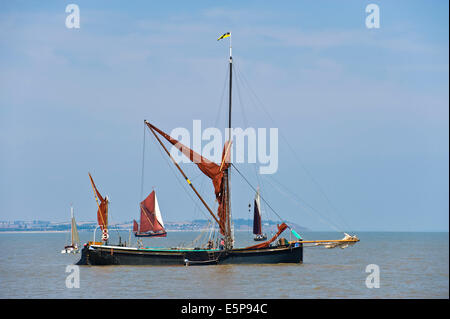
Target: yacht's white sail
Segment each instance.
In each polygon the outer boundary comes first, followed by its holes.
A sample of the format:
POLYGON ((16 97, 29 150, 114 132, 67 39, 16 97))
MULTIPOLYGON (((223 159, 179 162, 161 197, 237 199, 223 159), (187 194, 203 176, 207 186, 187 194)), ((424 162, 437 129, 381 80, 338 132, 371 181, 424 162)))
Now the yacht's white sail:
POLYGON ((73 212, 73 206, 71 206, 71 241, 70 245, 64 247, 64 249, 60 252, 63 253, 77 253, 79 252, 78 248, 80 244, 79 236, 76 223, 73 212))

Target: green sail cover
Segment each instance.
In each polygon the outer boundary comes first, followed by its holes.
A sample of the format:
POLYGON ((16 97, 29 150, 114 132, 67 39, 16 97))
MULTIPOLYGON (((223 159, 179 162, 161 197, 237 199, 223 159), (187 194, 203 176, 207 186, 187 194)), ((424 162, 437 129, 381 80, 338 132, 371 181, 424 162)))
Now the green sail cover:
POLYGON ((301 240, 303 238, 293 229, 291 229, 291 231, 296 238, 301 240))

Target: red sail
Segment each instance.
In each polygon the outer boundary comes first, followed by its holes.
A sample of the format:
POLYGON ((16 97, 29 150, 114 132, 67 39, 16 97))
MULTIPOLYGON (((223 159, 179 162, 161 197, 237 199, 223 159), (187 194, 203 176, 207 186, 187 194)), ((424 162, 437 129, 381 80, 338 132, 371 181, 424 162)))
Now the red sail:
POLYGON ((102 230, 108 227, 108 202, 107 198, 103 198, 96 187, 93 180, 89 172, 89 176, 93 187, 97 198, 100 200, 100 204, 98 204, 98 208, 97 215, 98 223, 102 230))
POLYGON ((157 232, 164 231, 164 229, 157 219, 155 211, 155 193, 153 190, 146 199, 142 201, 140 206, 141 208, 140 229, 139 230, 141 233, 150 231, 157 232))
POLYGON ((106 200, 102 201, 97 212, 97 217, 98 223, 101 229, 107 229, 108 227, 108 202, 109 201, 106 200))
POLYGON ((218 210, 218 215, 220 223, 220 230, 223 236, 224 234, 223 229, 225 229, 225 220, 226 222, 225 210, 223 206, 223 179, 224 171, 229 167, 230 157, 230 142, 225 143, 224 149, 222 155, 222 164, 218 165, 203 157, 199 154, 189 148, 151 124, 147 122, 150 127, 156 131, 163 137, 177 148, 194 163, 196 164, 203 173, 211 179, 214 187, 215 195, 219 205, 218 210))
POLYGON ((133 221, 133 232, 137 232, 138 231, 138 227, 139 227, 137 222, 134 220, 133 221))

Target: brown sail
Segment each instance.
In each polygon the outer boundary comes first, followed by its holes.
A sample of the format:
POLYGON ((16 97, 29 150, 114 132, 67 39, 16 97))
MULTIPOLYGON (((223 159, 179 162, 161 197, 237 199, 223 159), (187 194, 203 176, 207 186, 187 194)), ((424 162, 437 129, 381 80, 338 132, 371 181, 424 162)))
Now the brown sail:
POLYGON ((189 148, 148 122, 146 123, 149 127, 157 132, 178 149, 194 163, 195 163, 202 172, 211 179, 213 184, 216 198, 219 205, 218 212, 220 231, 225 236, 226 211, 225 213, 223 198, 223 192, 224 188, 223 181, 224 171, 229 167, 230 157, 230 150, 231 142, 226 142, 222 154, 222 163, 219 165, 207 159, 189 148))
POLYGON ((155 193, 153 190, 145 200, 141 202, 141 212, 140 227, 139 232, 147 232, 149 231, 158 232, 164 231, 164 227, 160 224, 163 222, 159 220, 157 215, 159 212, 159 208, 155 207, 155 193))
POLYGON ((96 187, 94 182, 90 173, 89 172, 89 177, 91 181, 94 191, 95 194, 98 207, 97 215, 98 225, 101 227, 102 231, 108 227, 108 202, 107 197, 103 198, 96 187), (98 203, 99 199, 100 203, 98 203))
POLYGON ((152 191, 145 200, 140 203, 140 221, 139 226, 136 221, 133 221, 133 231, 136 237, 166 237, 167 233, 164 227, 164 225, 159 207, 156 196, 155 191, 152 191))

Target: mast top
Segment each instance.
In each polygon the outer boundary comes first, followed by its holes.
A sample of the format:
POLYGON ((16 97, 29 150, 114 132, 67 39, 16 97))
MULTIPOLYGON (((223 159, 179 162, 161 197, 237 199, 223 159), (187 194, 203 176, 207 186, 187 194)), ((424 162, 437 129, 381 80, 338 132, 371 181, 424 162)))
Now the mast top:
POLYGON ((230 65, 232 62, 232 43, 231 38, 232 40, 231 36, 231 32, 229 32, 230 41, 229 43, 230 47, 229 45, 230 57, 230 65))
POLYGON ((229 41, 230 45, 230 53, 229 60, 231 64, 232 62, 232 45, 231 36, 231 32, 228 32, 224 34, 217 39, 218 41, 224 38, 225 38, 229 37, 230 39, 230 43, 229 41))

